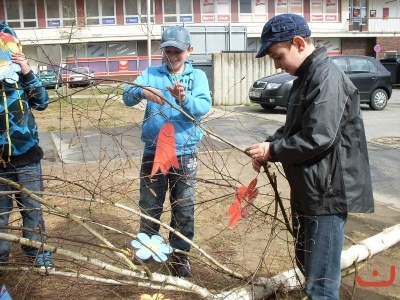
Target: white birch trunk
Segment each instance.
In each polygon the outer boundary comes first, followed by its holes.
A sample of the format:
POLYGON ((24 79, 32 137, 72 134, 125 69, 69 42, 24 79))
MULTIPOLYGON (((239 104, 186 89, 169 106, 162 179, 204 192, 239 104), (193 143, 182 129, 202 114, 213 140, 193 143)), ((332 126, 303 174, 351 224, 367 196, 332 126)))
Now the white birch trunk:
MULTIPOLYGON (((296 268, 284 272, 270 278, 260 277, 253 286, 250 286, 216 295, 214 299, 239 300, 256 300, 271 296, 279 289, 283 291, 289 291, 299 289, 304 282, 304 278, 299 270, 296 268)), ((400 223, 384 230, 378 234, 361 241, 358 245, 354 245, 347 249, 342 251, 341 260, 341 270, 345 269, 358 262, 368 259, 374 255, 385 250, 394 245, 400 242, 400 223)))

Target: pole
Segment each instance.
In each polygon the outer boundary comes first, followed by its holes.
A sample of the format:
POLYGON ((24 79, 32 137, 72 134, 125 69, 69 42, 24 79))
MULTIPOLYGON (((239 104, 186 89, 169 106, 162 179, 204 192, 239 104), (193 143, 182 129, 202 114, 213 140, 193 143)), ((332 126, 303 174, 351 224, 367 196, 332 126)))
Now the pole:
POLYGON ((148 66, 151 66, 151 44, 150 27, 150 11, 151 7, 150 6, 150 1, 152 0, 147 0, 147 36, 147 48, 148 62, 148 66))

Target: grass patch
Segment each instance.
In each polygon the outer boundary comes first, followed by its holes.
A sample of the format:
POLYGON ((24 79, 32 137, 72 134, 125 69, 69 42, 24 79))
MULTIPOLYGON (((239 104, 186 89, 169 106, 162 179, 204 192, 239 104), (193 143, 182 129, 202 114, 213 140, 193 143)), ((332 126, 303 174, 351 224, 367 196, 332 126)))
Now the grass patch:
MULTIPOLYGON (((106 93, 105 90, 101 91, 95 87, 89 89, 77 90, 72 89, 66 90, 49 91, 50 103, 47 109, 43 111, 35 111, 34 114, 40 130, 47 131, 71 131, 79 129, 86 129, 123 126, 132 124, 132 121, 140 122, 143 114, 140 110, 124 106, 122 101, 121 94, 117 93, 122 89, 113 89, 114 93, 106 93), (65 91, 69 92, 67 95, 65 91)), ((107 87, 108 91, 112 87, 107 87)))

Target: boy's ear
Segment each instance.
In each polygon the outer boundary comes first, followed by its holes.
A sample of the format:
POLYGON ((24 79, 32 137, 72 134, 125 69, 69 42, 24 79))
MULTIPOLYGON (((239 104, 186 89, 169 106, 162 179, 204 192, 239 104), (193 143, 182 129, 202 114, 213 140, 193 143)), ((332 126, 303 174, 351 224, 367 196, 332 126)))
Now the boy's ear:
POLYGON ((306 42, 303 38, 299 36, 296 36, 293 38, 293 42, 299 50, 304 50, 305 46, 306 46, 306 42))
POLYGON ((190 47, 186 50, 190 53, 188 54, 192 53, 194 48, 192 47, 194 46, 188 46, 190 47))

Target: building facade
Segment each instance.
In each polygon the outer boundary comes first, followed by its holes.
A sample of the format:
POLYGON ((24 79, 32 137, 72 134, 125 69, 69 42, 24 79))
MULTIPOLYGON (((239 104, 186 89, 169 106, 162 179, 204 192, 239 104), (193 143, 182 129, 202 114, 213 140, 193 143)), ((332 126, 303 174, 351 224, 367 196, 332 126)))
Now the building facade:
POLYGON ((373 56, 379 59, 389 54, 400 54, 400 1, 354 0, 187 0, 0 0, 0 20, 5 20, 15 29, 34 68, 61 68, 65 72, 74 66, 88 66, 94 71, 96 76, 113 77, 130 76, 138 74, 148 66, 161 64, 159 42, 162 31, 165 27, 177 24, 186 26, 192 34, 194 50, 193 59, 208 57, 213 53, 223 51, 256 51, 260 45, 259 36, 266 21, 277 14, 292 13, 302 15, 309 23, 315 43, 323 43, 331 54, 357 54, 373 56))

